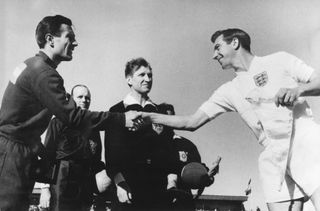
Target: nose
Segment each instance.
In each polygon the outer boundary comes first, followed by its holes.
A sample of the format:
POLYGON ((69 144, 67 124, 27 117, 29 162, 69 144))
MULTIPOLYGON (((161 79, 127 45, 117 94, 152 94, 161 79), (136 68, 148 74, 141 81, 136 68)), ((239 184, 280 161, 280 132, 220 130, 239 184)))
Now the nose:
POLYGON ((152 79, 153 78, 147 75, 145 75, 144 80, 147 81, 151 81, 152 79))
POLYGON ((72 44, 74 47, 78 46, 78 43, 75 39, 72 44))
POLYGON ((217 60, 218 58, 218 52, 215 50, 213 53, 213 58, 211 59, 217 60))
POLYGON ((84 98, 80 98, 80 102, 84 103, 85 101, 86 103, 86 99, 84 98))

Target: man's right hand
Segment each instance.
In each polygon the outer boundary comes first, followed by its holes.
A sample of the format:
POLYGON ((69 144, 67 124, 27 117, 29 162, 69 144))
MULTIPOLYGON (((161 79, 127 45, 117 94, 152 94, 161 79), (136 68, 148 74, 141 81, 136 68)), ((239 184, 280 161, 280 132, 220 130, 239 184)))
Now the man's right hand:
POLYGON ((135 131, 136 130, 140 128, 143 124, 143 121, 141 117, 141 112, 133 111, 127 111, 125 114, 126 119, 126 123, 125 126, 131 130, 135 131))
POLYGON ((117 190, 117 195, 119 202, 124 203, 126 203, 131 204, 132 196, 130 189, 126 182, 123 181, 118 184, 116 184, 117 190))
POLYGON ((41 188, 41 193, 39 201, 39 206, 42 208, 49 208, 50 206, 50 200, 51 196, 50 189, 48 188, 41 188))

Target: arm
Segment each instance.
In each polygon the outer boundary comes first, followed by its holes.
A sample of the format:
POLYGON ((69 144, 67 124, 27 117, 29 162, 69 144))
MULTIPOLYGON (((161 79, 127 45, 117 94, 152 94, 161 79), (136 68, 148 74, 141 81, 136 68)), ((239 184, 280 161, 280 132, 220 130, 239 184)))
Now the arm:
POLYGON ((201 110, 197 110, 194 114, 186 116, 167 115, 155 113, 148 113, 144 112, 142 115, 145 121, 165 125, 176 129, 183 130, 194 131, 201 127, 202 125, 206 124, 210 120, 209 116, 202 111, 201 110))
POLYGON ((45 149, 46 147, 47 156, 50 162, 53 162, 56 158, 56 152, 59 140, 59 134, 61 134, 61 131, 63 126, 59 120, 55 118, 53 118, 49 123, 46 134, 44 142, 45 149))
POLYGON ((126 114, 106 112, 93 112, 86 110, 82 110, 76 107, 75 103, 71 100, 67 102, 65 89, 63 85, 63 79, 54 71, 44 71, 35 78, 33 83, 33 91, 41 103, 46 107, 59 119, 64 123, 69 126, 80 129, 95 129, 102 130, 106 128, 108 124, 113 123, 128 127, 132 127, 134 123, 130 120, 137 118, 139 116, 137 112, 126 113, 126 114))
POLYGON ((119 172, 114 176, 114 180, 117 190, 117 195, 119 202, 124 203, 131 203, 132 196, 130 188, 124 178, 121 172, 119 172))
POLYGON ((300 96, 319 96, 320 94, 320 75, 318 73, 314 72, 313 72, 310 78, 308 83, 304 84, 301 84, 298 88, 300 91, 300 96))
MULTIPOLYGON (((94 174, 96 174, 101 171, 106 169, 105 163, 101 160, 102 147, 102 143, 99 131, 93 131, 91 134, 90 139, 93 140, 96 145, 93 149, 94 150, 93 159, 93 164, 92 169, 94 174)), ((92 145, 91 147, 93 147, 92 145)))
POLYGON ((293 88, 281 88, 278 92, 275 97, 275 103, 278 107, 279 105, 283 106, 292 105, 299 97, 306 96, 319 96, 320 94, 320 78, 319 74, 314 71, 311 76, 308 82, 306 83, 301 84, 297 87, 293 88))

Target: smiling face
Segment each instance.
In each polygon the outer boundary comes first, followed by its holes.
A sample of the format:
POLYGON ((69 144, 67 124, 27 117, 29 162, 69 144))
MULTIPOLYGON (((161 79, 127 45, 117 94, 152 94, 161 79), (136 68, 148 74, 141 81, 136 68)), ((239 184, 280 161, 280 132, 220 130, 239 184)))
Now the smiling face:
POLYGON ((81 86, 78 86, 73 89, 72 97, 75 102, 77 106, 84 110, 87 110, 89 108, 91 101, 91 95, 89 90, 85 87, 81 86))
POLYGON ((234 47, 234 41, 232 41, 228 44, 227 42, 223 40, 223 35, 220 35, 215 41, 213 44, 214 46, 214 50, 213 59, 217 60, 220 64, 222 67, 222 69, 227 69, 232 67, 233 59, 235 55, 236 51, 234 47))
POLYGON ((73 59, 72 55, 74 48, 79 45, 78 44, 75 38, 75 35, 73 30, 71 26, 65 24, 61 24, 60 29, 61 33, 60 36, 53 36, 53 52, 54 60, 61 61, 69 61, 73 59))
POLYGON ((132 90, 142 95, 148 94, 151 90, 152 86, 153 75, 152 74, 152 70, 148 67, 141 66, 140 68, 135 71, 132 75, 128 75, 127 77, 127 81, 132 90))

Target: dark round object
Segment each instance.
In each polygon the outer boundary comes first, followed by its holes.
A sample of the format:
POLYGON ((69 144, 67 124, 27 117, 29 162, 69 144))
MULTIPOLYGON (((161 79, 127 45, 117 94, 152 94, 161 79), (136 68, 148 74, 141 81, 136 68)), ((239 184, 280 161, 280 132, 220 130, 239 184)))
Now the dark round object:
POLYGON ((199 189, 204 187, 207 185, 209 177, 207 171, 207 169, 200 163, 196 162, 193 162, 186 164, 183 168, 181 172, 181 178, 182 180, 189 188, 194 189, 199 189))

